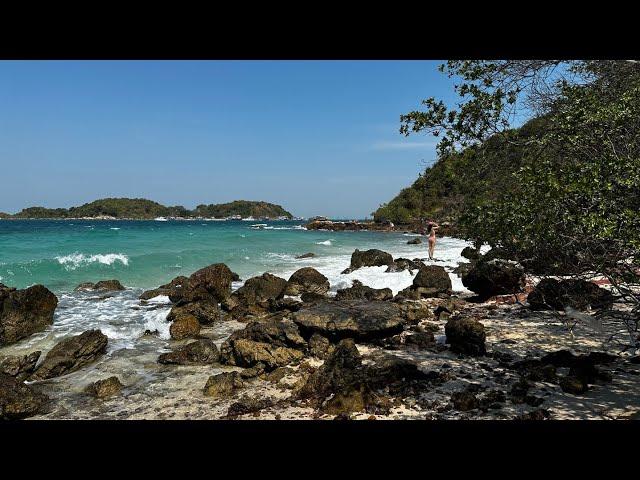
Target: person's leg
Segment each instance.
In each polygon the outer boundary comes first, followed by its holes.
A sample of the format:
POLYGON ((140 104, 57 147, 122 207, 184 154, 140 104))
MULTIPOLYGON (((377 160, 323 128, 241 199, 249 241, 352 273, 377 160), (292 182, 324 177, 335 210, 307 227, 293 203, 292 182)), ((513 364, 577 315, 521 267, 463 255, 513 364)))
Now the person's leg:
POLYGON ((434 243, 432 240, 429 240, 429 259, 431 260, 433 259, 434 243))

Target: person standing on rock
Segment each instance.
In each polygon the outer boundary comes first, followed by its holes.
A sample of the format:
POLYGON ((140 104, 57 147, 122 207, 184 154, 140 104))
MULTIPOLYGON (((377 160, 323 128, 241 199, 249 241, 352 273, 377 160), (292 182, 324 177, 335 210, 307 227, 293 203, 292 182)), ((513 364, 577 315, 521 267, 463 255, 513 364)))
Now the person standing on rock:
POLYGON ((427 225, 428 243, 429 260, 434 260, 433 254, 436 242, 436 232, 439 227, 439 225, 433 221, 429 221, 427 225))

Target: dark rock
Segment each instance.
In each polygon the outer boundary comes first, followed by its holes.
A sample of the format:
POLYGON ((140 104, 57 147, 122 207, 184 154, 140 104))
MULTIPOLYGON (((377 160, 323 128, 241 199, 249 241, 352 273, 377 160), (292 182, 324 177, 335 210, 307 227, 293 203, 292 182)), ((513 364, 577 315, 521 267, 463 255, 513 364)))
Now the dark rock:
POLYGON ((587 384, 583 379, 573 376, 567 376, 560 379, 560 386, 563 391, 572 394, 577 395, 582 394, 587 392, 589 388, 587 384))
POLYGON ((20 381, 24 380, 29 377, 34 370, 41 353, 39 350, 26 355, 11 355, 0 359, 0 373, 14 377, 20 381))
POLYGON ((230 396, 237 390, 243 387, 243 383, 239 373, 234 371, 235 372, 224 372, 216 375, 210 376, 205 385, 203 392, 205 396, 220 398, 225 398, 230 396))
POLYGON ((254 378, 260 376, 266 372, 266 367, 261 361, 252 367, 244 369, 240 373, 241 378, 246 379, 254 378))
POLYGON ((481 256, 480 251, 472 247, 466 247, 461 251, 461 256, 468 259, 473 261, 478 260, 481 256))
POLYGON ((394 260, 392 264, 388 267, 385 273, 391 273, 403 271, 408 269, 412 274, 414 270, 418 270, 426 266, 420 260, 411 260, 404 258, 399 258, 394 260))
POLYGON ((47 354, 42 362, 31 377, 31 380, 40 380, 47 379, 67 374, 77 370, 88 364, 92 363, 105 353, 108 341, 108 337, 99 330, 90 330, 75 336, 64 339, 54 346, 47 354))
POLYGON ((510 394, 512 398, 512 402, 517 404, 524 403, 524 399, 531 387, 531 385, 524 377, 520 377, 518 381, 513 384, 510 390, 510 394))
POLYGON ((189 315, 194 316, 201 325, 209 325, 221 320, 221 312, 217 303, 205 300, 201 301, 177 305, 172 308, 167 317, 167 321, 173 322, 178 318, 182 316, 189 315))
POLYGON ((554 383, 557 381, 556 368, 553 364, 546 363, 539 360, 523 360, 515 363, 510 367, 517 371, 520 375, 528 380, 535 381, 544 381, 554 383))
POLYGON ((186 313, 175 318, 170 327, 170 332, 171 338, 177 340, 196 337, 200 331, 200 324, 197 318, 193 315, 186 313))
POLYGON ((428 289, 434 289, 435 296, 439 293, 450 293, 452 286, 450 278, 444 267, 430 265, 421 267, 419 270, 413 281, 413 287, 420 287, 428 289))
POLYGON ((42 285, 35 285, 23 290, 18 290, 0 285, 0 346, 13 343, 32 334, 43 330, 53 323, 53 316, 58 300, 54 294, 42 285))
POLYGON ((243 314, 252 307, 259 307, 253 313, 267 312, 269 308, 269 302, 283 298, 287 285, 287 281, 281 278, 265 272, 263 275, 251 278, 246 281, 244 285, 237 290, 222 303, 223 308, 233 313, 237 309, 243 314))
POLYGON ((388 253, 377 249, 373 249, 362 251, 356 249, 351 256, 351 260, 350 267, 343 271, 343 274, 352 272, 362 267, 379 266, 390 266, 393 262, 393 257, 388 253))
POLYGON ((417 238, 412 239, 407 242, 407 244, 413 245, 417 245, 422 244, 422 241, 420 237, 415 237, 417 238))
POLYGON ((359 280, 352 280, 352 287, 337 290, 335 298, 337 300, 353 300, 357 299, 376 300, 384 301, 385 300, 390 300, 393 298, 393 294, 390 288, 376 289, 363 285, 359 280))
POLYGON ((519 416, 515 417, 515 420, 528 421, 537 421, 549 419, 551 415, 548 410, 544 409, 537 409, 519 416))
POLYGON ((458 266, 451 271, 460 277, 461 277, 468 274, 468 273, 473 267, 473 263, 469 262, 458 262, 458 266))
POLYGON ((215 344, 210 339, 201 339, 181 347, 171 352, 161 354, 158 359, 158 363, 165 364, 190 365, 206 365, 218 362, 219 358, 219 353, 215 344))
POLYGON ((226 364, 247 367, 251 367, 259 363, 264 364, 267 369, 271 370, 302 359, 305 355, 301 350, 307 349, 307 342, 301 337, 296 325, 289 321, 278 321, 274 320, 263 322, 250 322, 245 329, 234 332, 222 345, 221 350, 220 361, 226 364))
POLYGON ((454 317, 448 320, 445 326, 445 334, 453 352, 476 356, 481 356, 486 354, 485 341, 486 337, 483 324, 474 319, 465 317, 459 318, 454 317))
POLYGON ((483 298, 488 298, 492 296, 519 293, 524 286, 524 270, 519 264, 507 260, 495 259, 487 261, 483 258, 474 265, 462 278, 463 285, 483 298))
POLYGON ((316 333, 314 333, 310 338, 308 343, 309 345, 309 350, 310 354, 317 358, 324 359, 330 354, 331 354, 334 348, 328 339, 325 337, 316 333))
POLYGON ((245 415, 251 413, 255 413, 266 408, 273 406, 274 402, 268 399, 251 397, 244 395, 240 400, 231 404, 227 412, 227 417, 234 417, 240 415, 245 415))
POLYGON ((466 391, 456 392, 452 394, 451 399, 454 408, 459 411, 467 411, 479 408, 480 404, 477 398, 473 393, 466 391))
POLYGON ((330 287, 328 279, 322 274, 313 268, 309 267, 305 267, 298 270, 292 274, 288 281, 286 286, 285 295, 297 296, 303 293, 314 293, 322 295, 326 294, 330 287))
POLYGON ((109 397, 114 395, 120 392, 124 387, 124 386, 116 376, 113 376, 106 379, 100 380, 90 385, 84 390, 88 393, 100 399, 109 397))
POLYGON ((203 300, 209 301, 213 303, 220 302, 227 298, 231 293, 231 284, 234 278, 233 272, 223 263, 217 263, 201 269, 192 274, 187 280, 183 281, 180 287, 176 286, 172 288, 169 296, 172 302, 176 303, 181 302, 185 303, 203 300))
POLYGON ((31 387, 15 379, 14 377, 0 373, 0 419, 5 420, 15 420, 29 417, 38 414, 41 410, 44 404, 49 400, 48 397, 38 392, 31 387))
POLYGON ((310 303, 323 302, 327 300, 327 296, 314 293, 304 293, 300 296, 303 303, 310 303))
POLYGON ((562 310, 566 307, 571 307, 580 310, 585 310, 589 308, 605 308, 610 306, 613 302, 613 297, 612 293, 605 289, 600 287, 593 283, 583 280, 570 279, 566 280, 559 280, 546 278, 541 280, 531 293, 528 296, 528 302, 533 310, 562 310))
POLYGON ((310 252, 294 257, 297 259, 299 259, 312 258, 316 256, 316 254, 310 252))
POLYGON ((79 285, 75 288, 75 291, 121 291, 126 289, 116 278, 111 280, 102 280, 95 283, 90 282, 86 282, 79 285))
POLYGON ((363 339, 389 336, 402 331, 406 318, 400 306, 391 302, 375 301, 346 300, 342 301, 325 302, 306 305, 297 312, 292 314, 293 321, 307 334, 318 333, 333 340, 341 338, 356 338, 363 339))
POLYGON ((174 289, 180 290, 184 284, 188 283, 188 278, 184 276, 180 276, 175 278, 169 283, 161 286, 155 289, 149 290, 142 293, 139 297, 139 299, 144 300, 148 300, 155 297, 162 295, 170 297, 174 289))
POLYGON ((421 349, 432 346, 435 342, 434 334, 430 331, 426 331, 412 334, 405 337, 405 345, 421 349))

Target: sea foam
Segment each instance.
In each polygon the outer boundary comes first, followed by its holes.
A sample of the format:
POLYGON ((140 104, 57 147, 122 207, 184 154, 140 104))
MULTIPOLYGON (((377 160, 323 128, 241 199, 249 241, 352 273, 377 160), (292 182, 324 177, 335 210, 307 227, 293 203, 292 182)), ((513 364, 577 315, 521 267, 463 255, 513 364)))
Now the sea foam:
POLYGON ((112 265, 116 262, 119 262, 128 267, 129 261, 128 256, 122 253, 118 253, 96 254, 90 255, 79 253, 74 253, 68 255, 55 257, 59 264, 63 265, 66 270, 74 270, 80 267, 94 263, 98 263, 108 265, 112 265))

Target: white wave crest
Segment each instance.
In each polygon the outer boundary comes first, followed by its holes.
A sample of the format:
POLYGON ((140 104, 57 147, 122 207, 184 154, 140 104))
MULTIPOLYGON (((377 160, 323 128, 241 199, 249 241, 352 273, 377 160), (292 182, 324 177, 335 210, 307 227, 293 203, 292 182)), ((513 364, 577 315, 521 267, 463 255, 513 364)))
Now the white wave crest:
POLYGON ((128 256, 122 253, 113 253, 89 255, 78 253, 74 253, 69 255, 55 257, 59 264, 63 265, 66 270, 74 270, 80 267, 94 263, 98 263, 108 265, 112 265, 116 262, 119 262, 128 267, 129 261, 128 256))
POLYGON ((332 244, 331 240, 325 240, 327 241, 316 242, 317 245, 324 245, 328 246, 332 245, 332 244))

